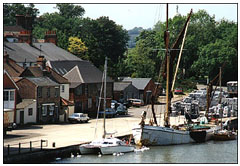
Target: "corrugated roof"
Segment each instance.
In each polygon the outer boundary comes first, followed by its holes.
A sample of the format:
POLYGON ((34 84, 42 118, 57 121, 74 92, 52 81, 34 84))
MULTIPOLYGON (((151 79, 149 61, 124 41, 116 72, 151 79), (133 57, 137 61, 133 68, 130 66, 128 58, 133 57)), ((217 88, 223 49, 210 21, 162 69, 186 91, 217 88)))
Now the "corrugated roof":
MULTIPOLYGON (((71 84, 71 82, 84 83, 98 83, 102 82, 102 78, 103 72, 102 72, 91 63, 89 61, 85 61, 81 60, 83 61, 49 61, 51 68, 61 75, 68 76, 66 77, 71 84)), ((107 77, 107 82, 113 82, 113 80, 109 77, 107 77)))
POLYGON ((25 79, 27 79, 34 83, 35 85, 40 86, 57 86, 60 85, 49 78, 47 77, 31 77, 33 78, 29 77, 27 78, 25 79))
POLYGON ((59 47, 52 43, 33 43, 33 45, 32 46, 26 43, 12 43, 4 42, 4 49, 9 55, 9 57, 17 62, 36 62, 38 57, 40 56, 40 44, 41 46, 41 55, 45 57, 47 61, 48 60, 52 61, 63 60, 76 60, 80 61, 81 59, 63 49, 59 47))
POLYGON ((33 99, 23 99, 23 101, 15 106, 17 107, 15 108, 19 109, 23 109, 28 106, 37 101, 33 99))
POLYGON ((125 78, 121 81, 126 82, 127 82, 131 81, 133 86, 137 87, 136 88, 140 90, 144 90, 147 85, 151 79, 152 78, 132 78, 126 77, 128 78, 125 78))
POLYGON ((122 91, 130 85, 131 85, 131 82, 114 82, 114 91, 122 91))

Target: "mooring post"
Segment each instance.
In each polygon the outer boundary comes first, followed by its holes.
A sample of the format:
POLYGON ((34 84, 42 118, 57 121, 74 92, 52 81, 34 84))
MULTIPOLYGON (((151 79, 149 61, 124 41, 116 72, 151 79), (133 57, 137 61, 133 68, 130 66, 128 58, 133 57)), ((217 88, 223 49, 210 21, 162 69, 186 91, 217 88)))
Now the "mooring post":
POLYGON ((30 140, 30 152, 32 152, 32 142, 30 140))
POLYGON ((42 149, 42 144, 43 140, 41 138, 41 151, 42 149))
POLYGON ((20 155, 21 144, 20 142, 19 145, 19 153, 20 155))
POLYGON ((7 154, 10 155, 10 145, 8 143, 8 149, 7 147, 8 151, 7 154))

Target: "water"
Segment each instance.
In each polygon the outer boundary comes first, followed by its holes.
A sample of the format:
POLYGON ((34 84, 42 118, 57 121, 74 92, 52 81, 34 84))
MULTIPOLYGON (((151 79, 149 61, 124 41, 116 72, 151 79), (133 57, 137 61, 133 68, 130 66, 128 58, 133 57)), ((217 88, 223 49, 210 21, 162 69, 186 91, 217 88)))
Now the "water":
POLYGON ((82 155, 77 157, 60 159, 59 159, 50 163, 237 163, 237 139, 232 141, 211 141, 203 143, 197 143, 180 145, 164 146, 149 146, 150 150, 148 150, 141 152, 136 152, 126 153, 122 156, 104 155, 100 157, 97 155, 82 155))

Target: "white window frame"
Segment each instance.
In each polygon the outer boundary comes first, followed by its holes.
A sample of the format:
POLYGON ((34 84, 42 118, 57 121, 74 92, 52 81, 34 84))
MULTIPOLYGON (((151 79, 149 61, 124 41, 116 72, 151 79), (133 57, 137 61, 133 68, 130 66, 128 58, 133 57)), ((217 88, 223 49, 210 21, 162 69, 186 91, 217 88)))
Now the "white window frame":
POLYGON ((54 105, 49 105, 49 115, 52 116, 53 116, 54 109, 54 105))
POLYGON ((28 108, 28 116, 34 116, 33 115, 33 108, 28 108), (31 110, 31 112, 32 110, 31 115, 29 115, 29 111, 31 110))
POLYGON ((14 101, 15 96, 15 92, 13 91, 9 91, 9 101, 14 101))
POLYGON ((65 85, 62 85, 61 88, 61 92, 65 92, 65 85))
POLYGON ((47 114, 47 105, 42 105, 42 116, 46 116, 47 114))

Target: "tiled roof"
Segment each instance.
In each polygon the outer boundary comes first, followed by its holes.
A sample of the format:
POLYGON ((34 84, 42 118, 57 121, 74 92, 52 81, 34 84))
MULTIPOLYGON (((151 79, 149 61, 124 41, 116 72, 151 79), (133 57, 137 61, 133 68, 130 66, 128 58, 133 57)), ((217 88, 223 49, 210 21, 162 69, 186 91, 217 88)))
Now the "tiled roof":
POLYGON ((31 67, 27 67, 21 75, 23 77, 41 77, 46 76, 53 80, 54 81, 61 84, 67 84, 69 83, 67 79, 57 73, 53 70, 50 68, 48 66, 46 70, 45 68, 45 71, 42 70, 41 67, 37 66, 33 66, 31 67), (47 75, 44 75, 44 71, 46 74, 47 75))
POLYGON ((15 108, 19 109, 23 109, 33 103, 37 101, 33 99, 23 99, 23 101, 15 106, 17 107, 15 108))
POLYGON ((6 31, 13 32, 18 32, 26 30, 27 29, 25 29, 21 26, 16 26, 18 25, 14 26, 4 26, 4 30, 3 28, 4 32, 6 31))
MULTIPOLYGON (((53 70, 54 70, 61 75, 62 75, 66 78, 67 78, 70 83, 98 83, 102 82, 102 78, 103 72, 102 72, 91 63, 89 61, 85 61, 81 60, 83 61, 50 61, 49 63, 53 70)), ((113 80, 109 77, 107 77, 107 82, 113 82, 113 80)))
POLYGON ((47 77, 31 77, 33 78, 29 77, 27 78, 25 79, 27 79, 34 83, 35 85, 40 86, 57 86, 60 85, 49 78, 47 77))
POLYGON ((31 76, 36 77, 42 77, 43 75, 43 73, 40 67, 36 66, 31 66, 33 67, 27 67, 23 72, 21 75, 23 77, 33 77, 31 76))
POLYGON ((22 67, 15 63, 15 61, 14 61, 10 59, 9 58, 8 62, 4 62, 4 70, 6 70, 11 77, 16 77, 20 76, 20 75, 24 70, 22 67))
POLYGON ((81 59, 70 53, 52 43, 33 43, 33 45, 32 46, 26 43, 12 43, 4 42, 4 50, 8 53, 10 58, 16 61, 17 63, 22 62, 36 62, 40 54, 40 44, 41 46, 41 55, 45 57, 47 61, 48 60, 52 61, 65 60, 76 60, 80 61, 81 59))
POLYGON ((114 91, 122 91, 130 85, 131 85, 131 82, 114 82, 114 91))
POLYGON ((127 77, 125 78, 121 81, 126 82, 127 82, 131 81, 133 86, 134 86, 138 89, 140 90, 144 90, 147 85, 151 79, 152 78, 131 78, 127 77))

